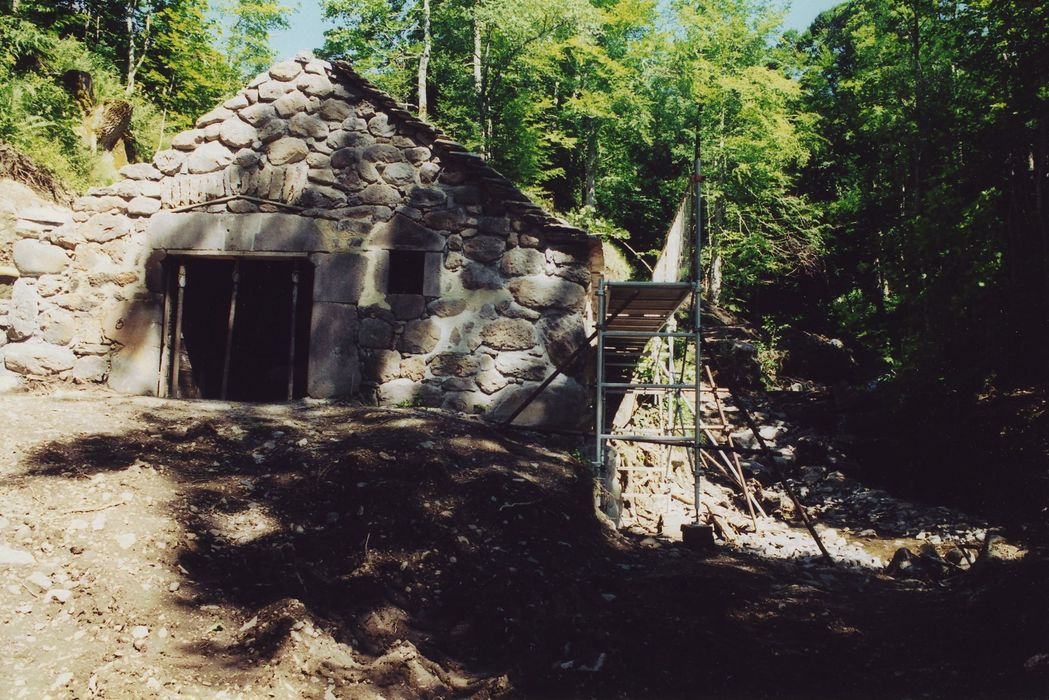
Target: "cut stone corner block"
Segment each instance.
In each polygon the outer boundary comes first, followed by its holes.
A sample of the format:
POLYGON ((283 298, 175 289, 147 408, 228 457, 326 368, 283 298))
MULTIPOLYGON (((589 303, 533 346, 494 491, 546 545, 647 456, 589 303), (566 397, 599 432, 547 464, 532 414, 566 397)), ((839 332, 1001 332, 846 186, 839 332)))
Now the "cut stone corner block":
MULTIPOLYGON (((514 420, 513 425, 519 427, 571 429, 583 426, 590 418, 589 403, 589 394, 587 389, 573 379, 560 377, 535 398, 514 420)), ((493 421, 502 422, 509 418, 532 394, 539 382, 530 382, 525 384, 508 387, 502 391, 486 415, 493 421)))
POLYGON ((358 329, 358 319, 356 307, 352 305, 319 301, 314 303, 311 322, 308 368, 308 395, 314 398, 331 398, 346 397, 356 394, 360 387, 361 377, 357 347, 358 329))

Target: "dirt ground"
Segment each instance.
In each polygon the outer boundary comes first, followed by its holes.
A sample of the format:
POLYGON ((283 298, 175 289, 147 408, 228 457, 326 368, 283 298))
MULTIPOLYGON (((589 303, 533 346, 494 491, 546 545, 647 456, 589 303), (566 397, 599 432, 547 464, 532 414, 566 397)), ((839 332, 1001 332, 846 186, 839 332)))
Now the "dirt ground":
POLYGON ((0 677, 0 696, 15 698, 325 698, 529 697, 546 698, 1049 698, 1049 568, 1040 557, 994 564, 943 584, 897 581, 874 572, 726 552, 703 556, 668 541, 626 537, 595 516, 589 468, 574 457, 580 446, 527 433, 503 434, 480 421, 428 409, 382 409, 317 402, 273 406, 169 401, 80 392, 0 397, 0 677))

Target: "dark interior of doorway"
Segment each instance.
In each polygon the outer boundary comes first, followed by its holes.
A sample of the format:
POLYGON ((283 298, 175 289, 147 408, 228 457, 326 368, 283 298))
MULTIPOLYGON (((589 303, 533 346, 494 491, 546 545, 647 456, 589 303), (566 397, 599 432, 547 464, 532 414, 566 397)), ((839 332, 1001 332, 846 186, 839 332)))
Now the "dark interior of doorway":
POLYGON ((166 341, 168 395, 176 397, 270 402, 305 396, 312 290, 312 267, 304 260, 207 259, 186 256, 168 259, 168 302, 170 331, 166 341), (180 275, 185 282, 180 291, 180 275))

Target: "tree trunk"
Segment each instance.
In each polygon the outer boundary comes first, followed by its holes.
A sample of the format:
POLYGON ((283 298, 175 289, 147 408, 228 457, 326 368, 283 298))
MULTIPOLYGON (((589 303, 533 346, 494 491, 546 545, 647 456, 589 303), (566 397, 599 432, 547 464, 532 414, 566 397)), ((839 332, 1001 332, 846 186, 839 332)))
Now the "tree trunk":
POLYGON ((427 94, 428 74, 428 66, 432 50, 431 19, 430 0, 423 0, 422 9, 423 48, 420 56, 418 70, 418 118, 425 121, 428 117, 428 98, 427 94))
POLYGON ((477 104, 478 125, 480 136, 480 151, 482 156, 488 158, 488 150, 487 125, 488 121, 485 79, 485 73, 482 58, 482 28, 479 19, 475 15, 473 29, 473 54, 472 58, 474 82, 477 104))
POLYGON ((125 94, 129 96, 133 93, 137 71, 136 58, 136 49, 134 33, 134 15, 138 4, 137 0, 128 4, 125 16, 128 41, 127 70, 125 94))
POLYGON ((596 207, 596 178, 598 159, 598 130, 594 120, 590 118, 587 136, 584 170, 584 188, 583 205, 589 207, 596 207))
POLYGON ((127 79, 125 93, 128 97, 133 94, 137 73, 147 55, 151 38, 151 30, 152 10, 146 16, 141 50, 136 57, 136 48, 134 26, 134 17, 138 7, 138 0, 134 0, 127 6, 126 23, 128 35, 128 54, 127 79))

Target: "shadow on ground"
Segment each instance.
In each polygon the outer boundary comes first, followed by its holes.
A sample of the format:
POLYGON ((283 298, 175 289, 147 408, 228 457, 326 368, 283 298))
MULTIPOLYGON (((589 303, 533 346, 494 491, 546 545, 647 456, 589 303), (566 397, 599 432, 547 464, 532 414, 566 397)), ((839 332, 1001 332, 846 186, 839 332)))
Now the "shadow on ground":
POLYGON ((197 652, 248 667, 277 656, 298 616, 308 615, 358 660, 379 657, 407 642, 416 647, 433 682, 419 683, 419 672, 388 663, 354 679, 410 697, 477 696, 692 698, 1036 697, 1046 679, 1021 668, 1047 629, 1040 581, 1049 582, 1045 571, 1023 576, 1003 571, 986 585, 947 590, 909 587, 860 573, 800 568, 796 564, 725 555, 703 558, 674 546, 647 547, 610 531, 594 517, 588 468, 567 455, 571 447, 535 435, 498 433, 486 424, 437 411, 295 405, 282 413, 244 404, 221 418, 172 420, 157 412, 142 417, 144 427, 120 434, 82 436, 43 444, 25 459, 21 478, 81 479, 146 463, 162 470, 181 494, 170 513, 187 533, 176 556, 186 575, 187 605, 230 604, 260 618, 257 626, 222 648, 201 640, 197 652))

